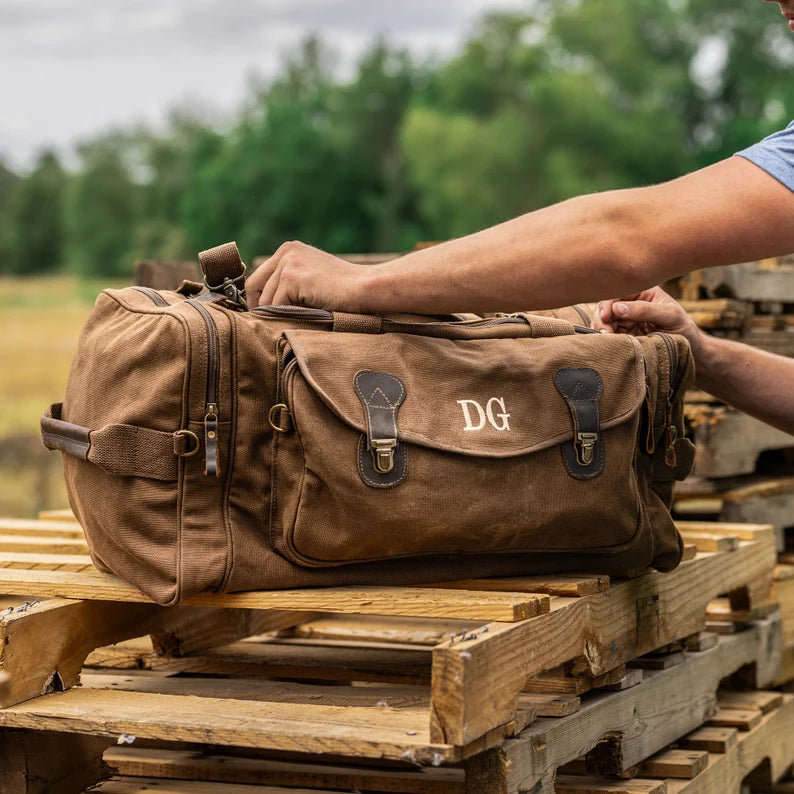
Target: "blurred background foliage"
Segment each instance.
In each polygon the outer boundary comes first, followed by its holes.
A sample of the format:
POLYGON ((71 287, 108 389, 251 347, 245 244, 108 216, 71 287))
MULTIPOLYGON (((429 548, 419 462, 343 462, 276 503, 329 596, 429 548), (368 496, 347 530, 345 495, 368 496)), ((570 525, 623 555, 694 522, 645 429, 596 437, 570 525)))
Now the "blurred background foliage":
POLYGON ((727 156, 788 123, 794 115, 794 48, 782 21, 749 0, 539 0, 531 14, 493 14, 484 18, 457 55, 445 61, 421 61, 376 40, 350 76, 337 74, 334 53, 313 37, 284 64, 278 78, 266 84, 252 84, 245 107, 222 128, 207 123, 198 111, 173 113, 164 133, 143 129, 117 130, 78 145, 76 162, 65 167, 54 152, 43 152, 30 172, 17 174, 0 162, 0 273, 23 275, 67 271, 88 278, 129 275, 133 258, 192 258, 196 250, 236 238, 245 257, 271 252, 286 239, 298 239, 334 252, 407 250, 418 240, 457 236, 576 194, 663 181, 727 156))

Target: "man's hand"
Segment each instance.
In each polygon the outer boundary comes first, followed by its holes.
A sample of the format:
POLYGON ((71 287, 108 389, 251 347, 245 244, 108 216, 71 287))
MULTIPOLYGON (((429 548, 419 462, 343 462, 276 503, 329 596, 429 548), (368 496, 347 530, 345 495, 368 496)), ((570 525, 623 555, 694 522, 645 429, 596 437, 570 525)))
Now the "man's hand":
POLYGON ((293 241, 282 244, 271 258, 258 267, 246 282, 248 306, 252 308, 261 305, 297 305, 351 312, 361 312, 365 278, 368 267, 353 264, 303 243, 293 241))
POLYGON ((634 335, 642 335, 655 331, 660 331, 682 335, 689 341, 696 359, 701 346, 702 333, 679 303, 658 286, 623 298, 600 301, 593 322, 593 327, 605 333, 626 333, 634 335))

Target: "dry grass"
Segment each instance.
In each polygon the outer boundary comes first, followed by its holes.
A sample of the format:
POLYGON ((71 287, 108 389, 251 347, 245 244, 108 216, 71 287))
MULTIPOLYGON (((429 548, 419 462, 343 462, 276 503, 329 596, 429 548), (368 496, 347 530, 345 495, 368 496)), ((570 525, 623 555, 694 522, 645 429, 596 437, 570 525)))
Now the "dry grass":
POLYGON ((61 401, 80 329, 92 307, 97 294, 106 284, 82 282, 72 277, 61 276, 37 279, 0 278, 0 428, 0 489, 0 515, 30 516, 40 509, 65 507, 66 499, 58 470, 58 458, 33 441, 39 434, 39 417, 50 403, 61 401))
POLYGON ((0 436, 37 433, 39 416, 49 404, 62 398, 69 368, 80 330, 101 287, 95 284, 81 282, 69 276, 37 279, 0 278, 0 362, 0 436))

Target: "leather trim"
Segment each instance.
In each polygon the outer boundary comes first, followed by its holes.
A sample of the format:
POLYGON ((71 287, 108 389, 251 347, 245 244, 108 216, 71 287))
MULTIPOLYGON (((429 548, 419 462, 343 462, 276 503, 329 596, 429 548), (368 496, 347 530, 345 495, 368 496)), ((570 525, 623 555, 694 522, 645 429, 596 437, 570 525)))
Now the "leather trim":
POLYGON ((562 445, 563 462, 569 474, 576 479, 591 479, 601 474, 605 465, 605 456, 600 424, 600 400, 603 390, 603 382, 599 373, 589 368, 568 368, 557 370, 554 377, 555 386, 566 402, 571 413, 574 431, 573 438, 562 445), (592 461, 586 464, 582 463, 577 452, 577 438, 580 433, 596 434, 592 451, 592 461))
POLYGON ((51 405, 40 420, 42 441, 45 447, 50 450, 58 450, 83 460, 87 460, 91 446, 90 433, 89 429, 78 425, 66 422, 61 420, 62 402, 51 405))
POLYGON ((138 477, 166 481, 178 480, 178 458, 175 452, 175 441, 173 433, 122 424, 108 425, 97 430, 93 430, 61 420, 62 403, 52 404, 41 420, 42 441, 48 449, 59 451, 95 465, 112 475, 138 477))

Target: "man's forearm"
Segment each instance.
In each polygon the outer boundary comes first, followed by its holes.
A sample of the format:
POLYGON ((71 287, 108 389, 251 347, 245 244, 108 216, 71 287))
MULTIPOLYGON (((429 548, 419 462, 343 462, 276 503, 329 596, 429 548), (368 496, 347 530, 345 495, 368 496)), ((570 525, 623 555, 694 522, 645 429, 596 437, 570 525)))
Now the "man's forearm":
POLYGON ((581 196, 373 268, 360 283, 356 303, 366 311, 477 311, 542 309, 630 294, 693 269, 779 255, 794 250, 794 226, 790 223, 794 194, 752 163, 736 157, 662 185, 581 196))
POLYGON ((406 255, 398 260, 372 268, 365 301, 372 311, 408 310, 435 313, 442 311, 505 311, 548 308, 625 293, 635 287, 639 273, 642 281, 654 279, 653 267, 649 261, 637 203, 642 190, 625 190, 579 197, 514 219, 474 234, 406 255))
POLYGON ((794 360, 760 350, 744 344, 721 339, 703 334, 695 351, 697 386, 741 410, 765 422, 794 435, 794 360))

